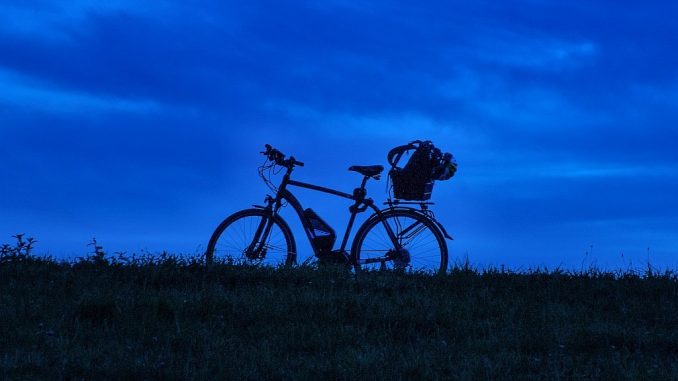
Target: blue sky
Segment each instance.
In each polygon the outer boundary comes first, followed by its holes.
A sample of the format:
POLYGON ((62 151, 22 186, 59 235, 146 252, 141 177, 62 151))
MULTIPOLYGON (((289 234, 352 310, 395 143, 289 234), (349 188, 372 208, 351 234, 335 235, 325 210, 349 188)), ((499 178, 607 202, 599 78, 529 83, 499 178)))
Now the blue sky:
MULTIPOLYGON (((253 2, 249 1, 141 2, 126 0, 104 2, 40 0, 0 2, 0 144, 2 148, 0 207, 0 242, 21 231, 39 239, 38 251, 56 256, 81 256, 94 236, 110 251, 200 253, 216 224, 228 214, 262 200, 267 190, 255 174, 263 145, 268 142, 308 164, 294 174, 297 179, 351 191, 360 179, 345 169, 352 164, 385 164, 388 149, 415 139, 429 139, 458 158, 460 169, 454 180, 435 184, 436 214, 457 240, 450 242, 451 261, 468 257, 473 264, 524 268, 541 266, 625 268, 650 262, 661 268, 677 268, 678 179, 676 175, 678 131, 678 3, 663 1, 627 2, 492 1, 364 2, 341 1, 253 2)), ((300 198, 341 231, 347 220, 346 202, 301 191, 300 198)), ((369 187, 370 196, 381 202, 386 197, 384 180, 369 187)), ((309 250, 299 233, 300 250, 309 250)))

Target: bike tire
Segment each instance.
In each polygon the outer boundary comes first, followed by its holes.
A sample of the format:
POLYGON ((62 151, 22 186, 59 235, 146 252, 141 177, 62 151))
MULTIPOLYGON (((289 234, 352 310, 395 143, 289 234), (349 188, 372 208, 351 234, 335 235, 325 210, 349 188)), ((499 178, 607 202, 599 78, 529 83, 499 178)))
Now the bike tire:
POLYGON ((273 216, 273 224, 266 240, 265 249, 261 250, 261 258, 252 258, 247 256, 247 250, 254 237, 258 225, 264 218, 264 224, 270 217, 268 211, 261 209, 246 209, 235 213, 225 219, 214 231, 209 241, 205 254, 205 258, 208 265, 221 260, 231 260, 237 263, 248 263, 274 266, 285 265, 290 266, 296 262, 296 244, 291 230, 286 222, 278 215, 273 216), (285 247, 279 245, 284 243, 285 247))
POLYGON ((444 235, 433 220, 423 214, 413 210, 392 209, 384 211, 380 215, 376 215, 364 222, 356 234, 351 251, 351 258, 356 271, 386 267, 392 269, 402 270, 406 268, 431 272, 445 273, 448 265, 448 250, 444 235), (406 251, 406 255, 400 254, 389 237, 384 226, 384 221, 388 223, 391 227, 406 251), (364 260, 387 257, 389 252, 394 253, 396 259, 370 264, 363 263, 364 260), (404 266, 405 256, 410 258, 404 266))

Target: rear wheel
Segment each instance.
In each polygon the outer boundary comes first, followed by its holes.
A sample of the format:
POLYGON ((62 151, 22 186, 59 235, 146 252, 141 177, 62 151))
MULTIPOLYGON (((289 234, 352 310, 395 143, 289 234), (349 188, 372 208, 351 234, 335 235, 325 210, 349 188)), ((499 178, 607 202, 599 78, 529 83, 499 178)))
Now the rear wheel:
POLYGON ((434 222, 424 215, 413 210, 395 210, 382 211, 381 218, 375 217, 365 222, 356 234, 351 252, 357 271, 363 269, 384 269, 425 271, 443 273, 447 270, 448 258, 448 251, 444 236, 434 222), (393 233, 396 244, 389 234, 387 225, 393 233))
POLYGON ((258 264, 272 266, 295 264, 296 259, 296 246, 291 230, 285 221, 277 215, 271 219, 268 212, 262 209, 246 209, 229 216, 217 227, 211 237, 205 254, 207 263, 210 264, 216 261, 232 261, 239 263, 258 264))

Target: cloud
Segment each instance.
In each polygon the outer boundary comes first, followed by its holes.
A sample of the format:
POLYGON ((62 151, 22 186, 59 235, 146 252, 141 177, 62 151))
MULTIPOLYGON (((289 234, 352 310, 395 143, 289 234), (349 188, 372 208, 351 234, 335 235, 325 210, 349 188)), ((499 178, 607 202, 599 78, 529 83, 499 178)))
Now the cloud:
MULTIPOLYGON (((181 12, 177 9, 180 5, 175 2, 159 0, 152 2, 140 2, 125 0, 112 0, 104 2, 87 0, 75 0, 66 2, 45 0, 38 1, 6 3, 0 5, 0 31, 36 38, 52 43, 72 42, 77 35, 87 31, 91 17, 100 14, 124 13, 137 15, 160 20, 177 15, 181 12)), ((187 7, 182 12, 186 14, 187 7)))
MULTIPOLYGON (((425 4, 382 2, 193 2, 63 2, 45 1, 0 5, 0 50, 11 53, 0 55, 0 136, 11 183, 20 186, 2 188, 2 209, 39 218, 49 215, 56 220, 72 204, 72 219, 95 218, 98 210, 115 216, 115 225, 152 225, 156 218, 139 211, 173 210, 177 216, 162 223, 168 231, 181 231, 181 221, 196 226, 221 215, 258 189, 255 167, 261 144, 271 143, 307 162, 300 176, 341 187, 356 182, 346 165, 384 163, 387 149, 414 139, 429 138, 458 157, 461 169, 453 182, 437 185, 441 219, 455 223, 468 247, 481 247, 491 236, 529 233, 520 226, 558 228, 563 222, 586 225, 592 221, 661 220, 677 210, 669 196, 677 188, 671 170, 678 162, 675 148, 678 59, 673 6, 652 2, 633 7, 616 4, 612 14, 607 3, 569 3, 522 1, 509 3, 432 1, 425 4)), ((496 244, 519 249, 509 238, 496 244)))
POLYGON ((111 111, 138 112, 157 112, 160 106, 152 100, 134 99, 128 99, 106 96, 100 96, 54 87, 34 79, 25 78, 9 71, 0 70, 0 107, 8 107, 35 112, 66 113, 103 113, 111 111))
POLYGON ((596 57, 598 50, 596 44, 590 41, 566 41, 546 35, 546 36, 520 34, 509 31, 502 31, 501 33, 481 35, 475 44, 480 47, 474 54, 479 60, 513 68, 553 72, 576 69, 585 64, 591 64, 596 57))

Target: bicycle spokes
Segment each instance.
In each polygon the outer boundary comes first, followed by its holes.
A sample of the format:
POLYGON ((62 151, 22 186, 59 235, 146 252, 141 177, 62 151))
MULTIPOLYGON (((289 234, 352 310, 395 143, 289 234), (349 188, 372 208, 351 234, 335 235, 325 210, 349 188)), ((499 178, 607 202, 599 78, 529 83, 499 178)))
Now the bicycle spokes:
POLYGON ((398 241, 401 246, 406 246, 427 228, 420 221, 416 221, 396 234, 398 241))
POLYGON ((444 240, 433 224, 424 216, 417 214, 397 211, 384 216, 383 220, 376 220, 372 222, 366 232, 358 238, 356 244, 357 264, 367 268, 391 268, 397 270, 402 270, 410 268, 418 270, 434 270, 438 271, 446 266, 446 248, 444 240))
POLYGON ((228 258, 255 263, 275 265, 286 262, 290 251, 289 243, 278 225, 273 223, 273 219, 259 215, 253 215, 235 219, 222 234, 215 246, 215 257, 228 258))

